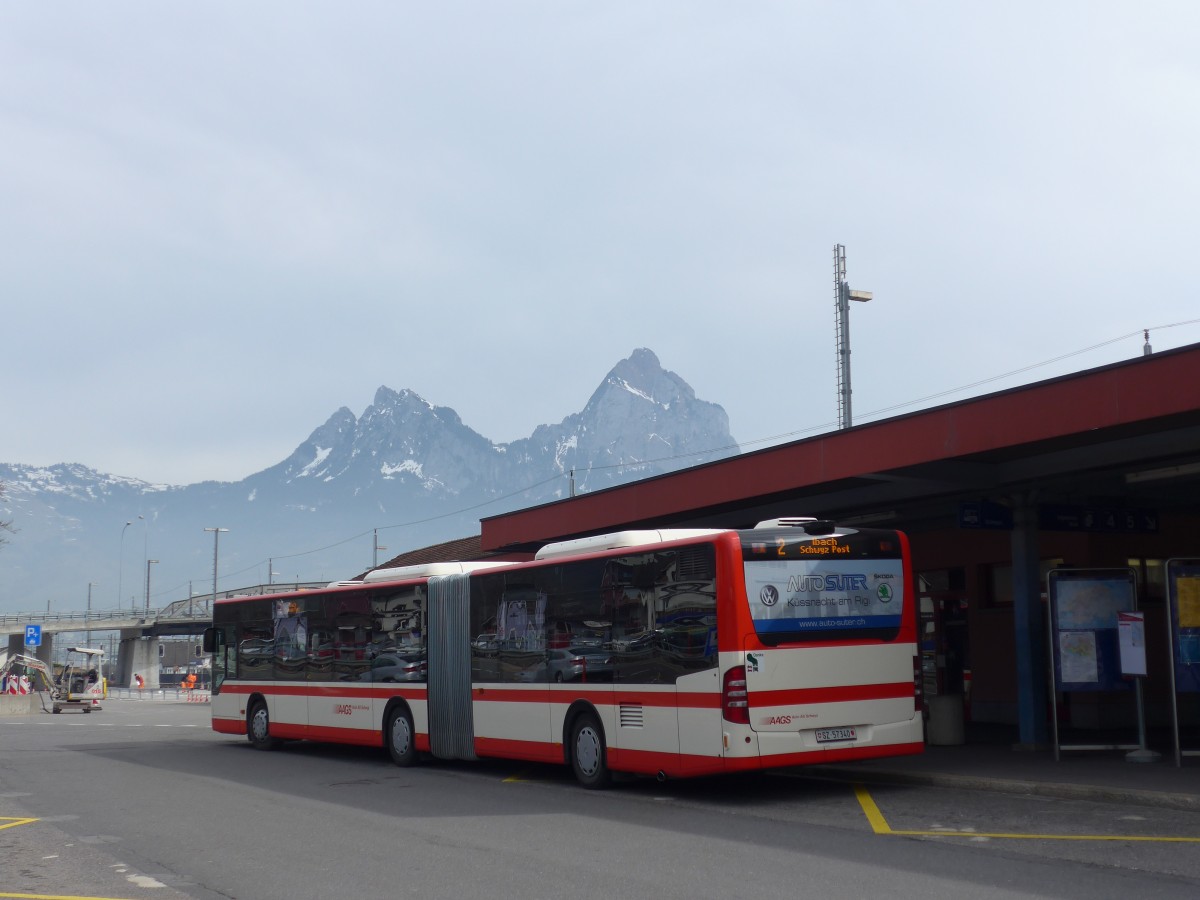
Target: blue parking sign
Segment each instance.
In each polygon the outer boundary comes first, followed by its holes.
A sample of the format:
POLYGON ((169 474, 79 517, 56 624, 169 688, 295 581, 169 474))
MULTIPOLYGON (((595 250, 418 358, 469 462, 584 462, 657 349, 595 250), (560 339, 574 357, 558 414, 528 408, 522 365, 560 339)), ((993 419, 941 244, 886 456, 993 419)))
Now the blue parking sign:
POLYGON ((25 642, 26 646, 35 647, 40 646, 41 642, 41 625, 27 625, 25 629, 25 642))

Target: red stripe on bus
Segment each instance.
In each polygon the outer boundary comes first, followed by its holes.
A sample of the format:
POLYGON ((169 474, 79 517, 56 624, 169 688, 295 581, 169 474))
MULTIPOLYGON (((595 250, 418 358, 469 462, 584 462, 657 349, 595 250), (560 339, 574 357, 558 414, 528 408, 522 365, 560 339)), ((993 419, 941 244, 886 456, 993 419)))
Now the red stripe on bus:
POLYGON ((392 685, 373 687, 359 687, 336 685, 283 685, 247 682, 236 683, 227 682, 221 686, 220 695, 249 695, 255 693, 260 693, 266 696, 299 696, 317 698, 389 699, 393 697, 401 697, 411 700, 427 700, 427 691, 425 686, 403 687, 392 685))
POLYGON ((860 685, 840 685, 824 687, 769 691, 749 691, 750 706, 756 709, 822 703, 845 702, 887 699, 913 698, 913 684, 911 680, 893 683, 860 685))
POLYGON ((371 729, 352 728, 331 726, 303 725, 279 722, 270 722, 270 732, 272 737, 282 739, 323 741, 355 745, 383 747, 382 733, 371 729))
POLYGON ((766 754, 758 756, 725 760, 725 771, 732 772, 759 770, 768 770, 907 755, 923 753, 924 742, 911 742, 888 745, 876 745, 817 750, 782 754, 766 754))
MULTIPOLYGON (((601 705, 640 704, 644 706, 692 708, 717 708, 720 704, 720 693, 709 693, 639 690, 618 685, 572 685, 568 686, 532 685, 528 687, 479 685, 471 688, 474 701, 571 704, 580 698, 601 705)), ((394 685, 361 688, 335 685, 283 685, 247 682, 226 682, 221 689, 220 694, 244 696, 259 693, 269 697, 280 696, 319 698, 390 699, 394 697, 422 701, 428 700, 426 686, 402 687, 394 685)))
POLYGON ((472 701, 477 702, 498 702, 569 705, 578 700, 586 700, 597 706, 637 705, 667 708, 673 707, 715 709, 720 707, 720 695, 716 693, 687 693, 643 691, 633 691, 618 687, 589 689, 572 685, 571 689, 535 690, 510 689, 502 687, 476 687, 472 692, 472 701))
POLYGON ((523 761, 554 763, 561 764, 563 760, 562 745, 546 742, 522 741, 507 739, 476 737, 474 741, 474 748, 477 755, 483 757, 511 759, 523 761))
POLYGON ((735 758, 638 750, 624 750, 613 747, 607 748, 607 758, 611 769, 637 774, 654 775, 660 772, 672 777, 698 776, 764 770, 775 770, 787 768, 920 753, 925 745, 921 742, 891 745, 833 749, 821 749, 803 752, 735 758))

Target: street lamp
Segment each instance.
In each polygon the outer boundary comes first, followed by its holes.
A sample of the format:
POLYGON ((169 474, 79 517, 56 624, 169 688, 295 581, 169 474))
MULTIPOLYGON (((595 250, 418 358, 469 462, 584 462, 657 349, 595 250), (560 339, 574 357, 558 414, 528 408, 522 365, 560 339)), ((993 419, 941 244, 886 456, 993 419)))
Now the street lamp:
POLYGON ((145 605, 145 610, 148 615, 150 608, 150 582, 151 565, 156 564, 160 561, 156 559, 148 559, 146 562, 146 582, 145 605))
POLYGON ((217 597, 219 546, 219 534, 223 532, 229 532, 228 528, 214 527, 209 528, 207 526, 203 531, 214 533, 214 539, 213 585, 212 602, 214 609, 217 597))
MULTIPOLYGON (((121 534, 119 561, 118 590, 118 598, 117 609, 120 610, 122 602, 123 559, 123 543, 126 529, 133 524, 133 520, 129 520, 124 524, 121 534)), ((145 518, 139 514, 138 519, 145 518)))

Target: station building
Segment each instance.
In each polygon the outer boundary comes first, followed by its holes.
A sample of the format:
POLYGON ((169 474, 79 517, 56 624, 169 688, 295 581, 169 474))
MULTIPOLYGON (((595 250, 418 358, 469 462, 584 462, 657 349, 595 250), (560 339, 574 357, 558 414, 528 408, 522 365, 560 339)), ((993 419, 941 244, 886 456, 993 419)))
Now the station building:
POLYGON ((1148 717, 1152 724, 1168 721, 1171 701, 1164 575, 1167 560, 1200 557, 1200 343, 1181 348, 772 447, 643 481, 484 519, 479 540, 480 554, 523 559, 547 542, 628 529, 683 527, 750 527, 762 520, 796 515, 901 529, 910 536, 922 623, 922 653, 928 694, 961 698, 965 717, 974 722, 1015 724, 1021 745, 1033 748, 1049 742, 1051 708, 1073 728, 1123 728, 1136 720, 1128 692, 1113 696, 1100 693, 1054 697, 1048 657, 1046 574, 1053 569, 1133 567, 1139 607, 1145 613, 1148 717))

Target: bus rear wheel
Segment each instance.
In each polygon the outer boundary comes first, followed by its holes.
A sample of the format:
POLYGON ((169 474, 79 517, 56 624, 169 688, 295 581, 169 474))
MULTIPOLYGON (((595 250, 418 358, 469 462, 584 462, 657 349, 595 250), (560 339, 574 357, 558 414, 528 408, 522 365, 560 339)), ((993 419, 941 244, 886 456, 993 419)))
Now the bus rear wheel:
POLYGON ((264 750, 271 750, 276 748, 280 742, 270 736, 270 723, 268 710, 265 701, 257 700, 251 707, 247 715, 247 735, 250 742, 255 749, 264 750))
POLYGON ((601 789, 607 787, 610 781, 610 772, 607 766, 605 741, 602 728, 597 718, 591 713, 583 713, 575 719, 572 726, 570 742, 572 767, 576 778, 583 787, 590 789, 601 789))
POLYGON ((385 727, 384 738, 391 759, 397 766, 406 767, 415 764, 417 757, 414 741, 414 728, 410 712, 403 706, 396 706, 389 714, 385 727))

